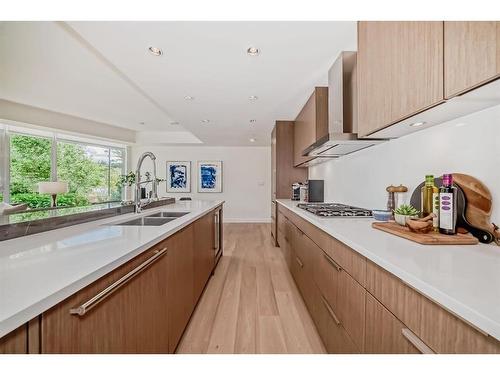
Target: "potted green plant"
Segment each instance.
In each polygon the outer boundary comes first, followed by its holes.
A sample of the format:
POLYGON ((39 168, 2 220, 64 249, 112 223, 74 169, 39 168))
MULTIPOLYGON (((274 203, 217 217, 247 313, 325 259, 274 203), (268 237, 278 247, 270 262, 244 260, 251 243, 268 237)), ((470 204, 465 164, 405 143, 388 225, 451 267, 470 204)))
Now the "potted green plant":
POLYGON ((131 188, 134 184, 136 180, 136 176, 134 172, 131 171, 124 175, 121 175, 117 183, 118 186, 123 186, 124 188, 124 199, 125 201, 129 201, 134 199, 132 195, 133 191, 131 188))
POLYGON ((408 220, 411 219, 418 218, 419 212, 418 210, 411 205, 408 205, 404 204, 395 209, 394 212, 394 217, 396 222, 400 225, 405 226, 408 220))

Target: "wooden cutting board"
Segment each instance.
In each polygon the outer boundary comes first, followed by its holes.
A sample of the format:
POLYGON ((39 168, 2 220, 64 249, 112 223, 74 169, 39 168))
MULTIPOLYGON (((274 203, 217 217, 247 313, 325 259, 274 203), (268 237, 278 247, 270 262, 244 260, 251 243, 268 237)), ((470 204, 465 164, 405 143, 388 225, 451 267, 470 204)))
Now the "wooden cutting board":
POLYGON ((495 233, 495 229, 491 223, 490 218, 492 210, 492 197, 488 188, 479 180, 469 175, 456 173, 453 173, 453 180, 463 191, 467 201, 467 204, 465 214, 467 221, 473 226, 491 233, 498 236, 498 233, 495 233))
POLYGON ((412 232, 406 227, 401 226, 395 222, 392 221, 388 222, 376 222, 372 223, 372 227, 397 236, 425 245, 474 245, 478 244, 479 240, 471 235, 462 234, 450 235, 446 235, 434 232, 430 232, 425 234, 412 232))

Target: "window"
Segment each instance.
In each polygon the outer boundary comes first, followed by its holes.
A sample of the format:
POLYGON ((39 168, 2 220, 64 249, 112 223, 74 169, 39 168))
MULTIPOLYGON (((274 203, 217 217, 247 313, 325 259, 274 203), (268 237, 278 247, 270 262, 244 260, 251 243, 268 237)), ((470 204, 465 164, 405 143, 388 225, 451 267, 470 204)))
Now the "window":
POLYGON ((30 207, 50 207, 50 197, 45 195, 39 195, 37 192, 37 184, 42 181, 51 181, 51 152, 52 144, 51 139, 36 136, 16 134, 10 134, 10 203, 28 203, 30 207))
POLYGON ((9 145, 1 148, 0 157, 0 167, 4 166, 0 172, 0 199, 12 203, 27 203, 31 208, 50 207, 50 196, 38 194, 38 183, 42 181, 60 180, 68 182, 69 191, 65 194, 58 194, 57 199, 58 206, 78 206, 113 201, 120 201, 122 197, 122 188, 119 183, 121 175, 125 173, 126 149, 117 145, 95 144, 91 140, 48 132, 0 125, 0 143, 9 145))

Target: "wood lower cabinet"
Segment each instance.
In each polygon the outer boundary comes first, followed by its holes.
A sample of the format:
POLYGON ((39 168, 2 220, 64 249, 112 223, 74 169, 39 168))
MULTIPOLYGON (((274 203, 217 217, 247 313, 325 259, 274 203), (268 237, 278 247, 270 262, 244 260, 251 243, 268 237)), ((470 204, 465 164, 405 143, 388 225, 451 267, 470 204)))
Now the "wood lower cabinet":
POLYGON ((320 304, 318 308, 318 318, 315 322, 319 334, 322 339, 328 353, 333 354, 353 354, 360 353, 360 351, 342 325, 338 317, 331 306, 328 303, 324 297, 320 296, 320 304))
POLYGON ((194 291, 194 240, 193 242, 194 233, 193 226, 189 226, 167 240, 167 245, 169 249, 168 280, 167 284, 168 292, 168 297, 171 302, 168 317, 169 349, 172 354, 175 350, 193 311, 195 306, 194 291))
POLYGON ((215 258, 214 254, 215 248, 215 221, 214 212, 201 218, 194 223, 194 240, 193 263, 194 263, 193 300, 195 304, 200 298, 206 284, 210 277, 215 265, 215 258))
POLYGON ((413 289, 395 276, 371 262, 367 262, 367 290, 415 335, 416 339, 420 340, 434 352, 439 353, 500 353, 500 342, 489 336, 484 334, 413 289))
POLYGON ((449 98, 467 91, 498 77, 500 74, 500 22, 496 21, 487 22, 485 21, 444 21, 444 79, 445 97, 449 98))
POLYGON ((348 274, 344 271, 342 271, 339 276, 337 304, 335 311, 342 325, 349 334, 356 345, 359 351, 363 351, 364 343, 365 299, 366 290, 348 274))
POLYGON ((278 237, 282 249, 286 249, 289 268, 325 346, 329 353, 385 353, 389 354, 406 353, 500 353, 500 342, 489 336, 484 334, 404 283, 394 275, 384 270, 355 251, 312 225, 288 209, 280 205, 278 209, 278 237))
POLYGON ((169 348, 168 325, 169 304, 167 303, 168 267, 168 245, 163 242, 78 292, 44 313, 41 320, 41 353, 167 353, 169 348), (90 304, 88 311, 80 311, 80 316, 75 309, 96 298, 96 302, 90 304), (105 298, 98 299, 102 292, 105 298), (127 275, 136 275, 127 279, 127 275))
POLYGON ((358 25, 358 52, 357 59, 358 97, 358 135, 363 137, 437 104, 443 101, 443 22, 432 22, 410 21, 403 22, 369 21, 360 21, 358 25))
POLYGON ((408 340, 403 334, 404 330, 408 328, 400 321, 371 295, 367 292, 366 297, 366 325, 365 353, 374 354, 410 354, 419 352, 408 340))
POLYGON ((28 331, 27 324, 25 324, 0 339, 0 354, 28 354, 28 331))

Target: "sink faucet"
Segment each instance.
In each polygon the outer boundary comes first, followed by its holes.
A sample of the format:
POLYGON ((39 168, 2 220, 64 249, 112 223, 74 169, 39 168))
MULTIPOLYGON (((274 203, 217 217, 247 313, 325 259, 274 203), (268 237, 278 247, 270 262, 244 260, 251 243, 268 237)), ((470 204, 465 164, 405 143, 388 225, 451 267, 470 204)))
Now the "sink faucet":
POLYGON ((135 203, 136 213, 140 213, 142 210, 141 197, 140 199, 141 193, 141 185, 146 184, 152 181, 152 197, 154 200, 158 200, 157 188, 157 184, 158 184, 157 180, 156 167, 156 156, 151 152, 144 152, 139 158, 136 171, 136 182, 135 203), (153 162, 153 180, 148 179, 144 181, 141 180, 140 170, 143 162, 146 157, 149 157, 153 162))

